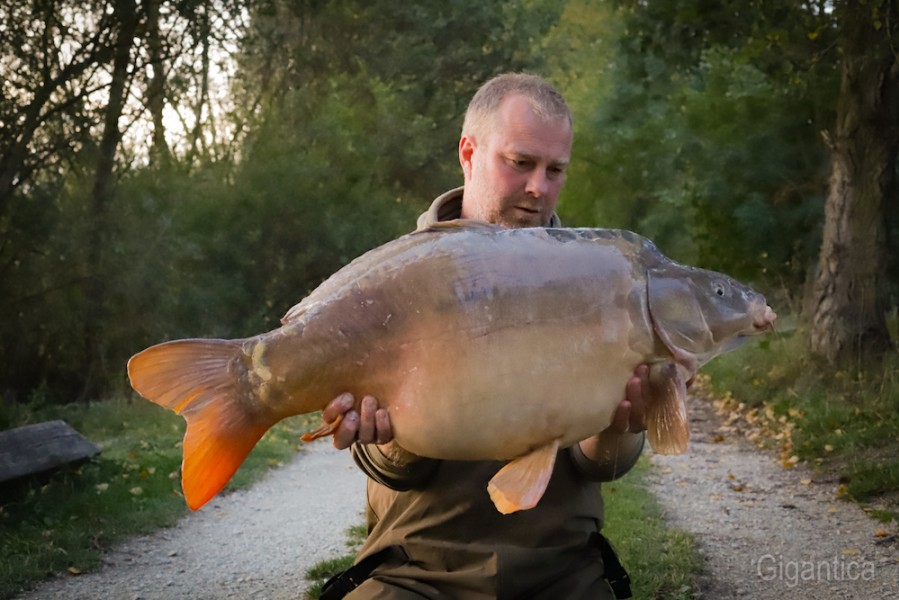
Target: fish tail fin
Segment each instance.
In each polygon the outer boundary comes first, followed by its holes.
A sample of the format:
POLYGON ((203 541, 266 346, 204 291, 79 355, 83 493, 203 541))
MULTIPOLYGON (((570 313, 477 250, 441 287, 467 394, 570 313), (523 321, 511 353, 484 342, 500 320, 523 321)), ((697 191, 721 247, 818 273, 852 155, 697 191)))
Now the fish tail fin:
POLYGON ((277 421, 262 414, 249 413, 239 400, 243 387, 232 364, 241 354, 244 340, 195 339, 168 342, 151 347, 135 355, 129 360, 127 370, 132 387, 143 397, 182 415, 188 422, 183 442, 182 487, 186 502, 193 511, 199 509, 224 487, 261 437, 277 421))
POLYGON ((650 397, 646 411, 646 419, 650 444, 655 452, 663 455, 682 454, 687 450, 690 434, 686 410, 686 385, 675 364, 668 362, 660 362, 651 364, 649 373, 650 397))

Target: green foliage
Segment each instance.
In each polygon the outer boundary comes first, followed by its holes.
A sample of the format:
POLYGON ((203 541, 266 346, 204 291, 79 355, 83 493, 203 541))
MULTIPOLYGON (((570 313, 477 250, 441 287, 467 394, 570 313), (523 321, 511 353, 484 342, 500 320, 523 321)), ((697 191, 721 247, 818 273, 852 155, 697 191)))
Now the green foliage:
POLYGON ((607 29, 604 55, 613 54, 599 74, 604 81, 601 98, 591 106, 583 105, 575 150, 586 166, 573 166, 562 209, 576 217, 579 223, 632 228, 653 238, 664 252, 674 257, 750 279, 765 279, 798 293, 818 250, 823 201, 827 187, 827 153, 819 134, 832 123, 837 82, 832 17, 825 11, 788 2, 760 3, 696 0, 676 3, 619 2, 615 17, 619 25, 607 29))
MULTIPOLYGON (((0 598, 7 598, 20 589, 53 573, 67 570, 86 571, 98 564, 102 553, 121 537, 173 525, 187 510, 180 488, 181 442, 185 425, 181 418, 145 401, 114 400, 74 405, 40 407, 30 404, 8 404, 0 407, 0 429, 52 419, 63 419, 103 450, 99 456, 82 464, 58 470, 49 475, 29 477, 4 485, 0 512, 0 598)), ((283 421, 265 435, 225 490, 244 488, 258 480, 269 468, 289 459, 296 449, 298 436, 310 428, 310 419, 297 418, 283 421)))
POLYGON ((697 229, 694 239, 701 262, 743 277, 757 275, 759 267, 790 282, 803 281, 806 267, 815 260, 820 241, 819 227, 826 188, 824 177, 827 163, 823 147, 815 145, 817 133, 811 117, 814 108, 803 95, 794 93, 731 50, 713 49, 704 53, 698 74, 702 87, 682 87, 674 99, 681 107, 687 129, 686 136, 694 140, 683 147, 684 191, 670 200, 679 208, 686 205, 697 229), (776 107, 772 107, 772 98, 779 100, 776 107))

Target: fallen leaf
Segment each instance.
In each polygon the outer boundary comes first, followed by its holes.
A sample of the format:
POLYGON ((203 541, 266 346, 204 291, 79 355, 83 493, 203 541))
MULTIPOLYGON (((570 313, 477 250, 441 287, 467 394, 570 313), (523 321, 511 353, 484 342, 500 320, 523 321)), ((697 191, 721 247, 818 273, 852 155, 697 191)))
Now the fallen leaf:
POLYGON ((812 480, 808 478, 807 478, 799 480, 801 481, 799 482, 804 485, 810 485, 812 482, 812 480))
POLYGON ((880 538, 889 537, 890 533, 883 529, 879 529, 875 532, 874 536, 880 538))
POLYGON ((72 566, 69 566, 67 570, 69 573, 76 576, 82 574, 82 571, 76 567, 72 566))

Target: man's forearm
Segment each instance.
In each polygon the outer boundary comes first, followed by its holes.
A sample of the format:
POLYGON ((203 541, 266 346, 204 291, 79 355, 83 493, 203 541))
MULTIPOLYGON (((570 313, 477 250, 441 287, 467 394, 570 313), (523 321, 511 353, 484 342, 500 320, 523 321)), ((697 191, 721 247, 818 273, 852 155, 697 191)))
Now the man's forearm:
POLYGON ((599 434, 578 443, 571 448, 571 456, 576 465, 585 477, 598 481, 611 481, 625 474, 635 465, 642 451, 645 440, 645 432, 633 433, 619 432, 612 429, 607 429, 599 434))

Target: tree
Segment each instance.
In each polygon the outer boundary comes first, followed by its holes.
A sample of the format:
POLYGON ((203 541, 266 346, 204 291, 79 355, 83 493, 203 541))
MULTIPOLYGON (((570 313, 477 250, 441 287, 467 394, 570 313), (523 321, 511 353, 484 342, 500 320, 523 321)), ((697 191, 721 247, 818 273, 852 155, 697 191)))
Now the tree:
MULTIPOLYGON (((24 3, 0 2, 0 314, 0 394, 17 397, 45 388, 54 396, 69 399, 92 394, 112 380, 121 381, 121 365, 133 349, 135 332, 165 329, 165 317, 146 325, 139 317, 150 314, 140 294, 150 285, 169 285, 171 281, 158 276, 142 286, 135 282, 135 265, 149 273, 162 273, 179 248, 170 237, 172 197, 191 197, 179 178, 194 165, 209 161, 202 151, 190 156, 187 135, 210 137, 209 100, 200 82, 208 70, 198 56, 225 38, 239 36, 244 4, 235 0, 204 1, 136 0, 38 0, 24 3), (177 113, 180 105, 202 114, 178 131, 166 131, 163 117, 167 107, 177 113), (212 7, 214 27, 194 27, 195 15, 212 7), (168 246, 149 256, 135 240, 168 246)), ((159 318, 171 304, 158 300, 149 306, 159 318)))
POLYGON ((114 52, 113 27, 114 17, 102 1, 85 3, 78 9, 47 0, 30 3, 5 3, 0 10, 0 72, 0 124, 0 215, 9 210, 12 195, 18 188, 33 181, 46 169, 65 164, 80 147, 89 140, 91 126, 95 121, 89 98, 97 90, 93 78, 99 66, 110 60, 114 52), (85 21, 95 21, 95 27, 70 27, 72 11, 85 21))
POLYGON ((899 10, 892 0, 869 1, 846 0, 835 5, 841 32, 841 84, 834 130, 825 136, 832 154, 830 189, 825 208, 825 224, 814 291, 815 304, 811 342, 812 351, 834 364, 844 364, 880 355, 891 346, 885 319, 886 264, 887 246, 885 211, 888 203, 896 201, 896 164, 899 136, 899 10))
POLYGON ((831 119, 835 80, 832 16, 819 2, 772 1, 686 0, 665 3, 624 0, 611 3, 617 7, 603 42, 616 53, 596 67, 602 87, 594 97, 592 110, 578 116, 580 144, 575 160, 587 162, 587 169, 575 164, 562 208, 574 206, 580 220, 602 225, 633 228, 655 239, 663 250, 677 258, 777 286, 798 297, 819 245, 819 220, 826 188, 826 155, 818 133, 831 119))
POLYGON ((160 0, 146 0, 145 7, 147 15, 146 30, 148 57, 148 62, 152 71, 147 84, 146 100, 153 126, 152 143, 149 156, 151 164, 165 166, 171 162, 171 153, 166 138, 166 130, 164 122, 165 93, 166 83, 163 37, 160 28, 160 0))

